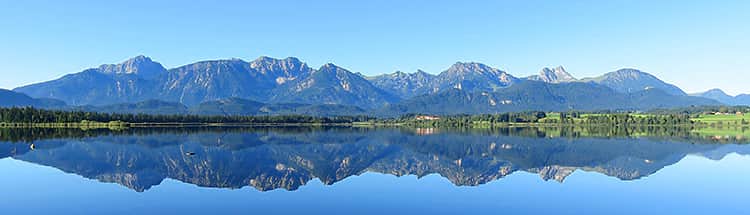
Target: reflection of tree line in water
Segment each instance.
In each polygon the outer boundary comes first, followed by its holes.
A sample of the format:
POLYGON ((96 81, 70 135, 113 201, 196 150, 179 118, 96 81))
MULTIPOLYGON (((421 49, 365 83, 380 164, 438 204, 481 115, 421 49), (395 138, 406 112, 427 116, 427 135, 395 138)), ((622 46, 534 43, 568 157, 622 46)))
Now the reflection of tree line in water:
MULTIPOLYGON (((193 127, 165 127, 131 128, 119 130, 113 130, 104 128, 96 129, 61 128, 0 128, 0 141, 17 142, 31 142, 46 139, 74 139, 113 135, 132 135, 173 134, 244 132, 252 132, 301 133, 342 131, 363 132, 385 129, 420 135, 430 135, 438 133, 452 133, 470 135, 489 135, 535 137, 558 137, 571 138, 594 137, 608 138, 621 137, 638 137, 661 138, 688 141, 697 141, 703 143, 745 143, 750 142, 747 137, 740 135, 728 135, 719 137, 699 134, 693 128, 680 126, 552 126, 530 127, 505 127, 483 128, 457 127, 436 128, 390 127, 385 128, 375 127, 329 126, 222 126, 218 127, 208 126, 197 126, 193 127)), ((744 133, 747 128, 742 128, 739 132, 744 133)))
POLYGON ((180 134, 203 133, 250 132, 255 132, 270 131, 282 133, 300 133, 322 131, 333 129, 361 130, 367 128, 341 127, 305 126, 266 127, 262 126, 255 127, 233 126, 221 127, 197 126, 195 127, 159 127, 137 128, 131 128, 119 130, 113 130, 104 128, 96 129, 60 128, 0 128, 0 141, 19 142, 32 142, 37 140, 52 139, 74 139, 114 135, 128 136, 129 135, 141 136, 159 134, 180 134))
POLYGON ((627 137, 639 137, 658 138, 687 141, 694 141, 704 143, 750 143, 750 137, 742 135, 750 130, 747 128, 739 128, 727 131, 737 133, 736 135, 727 135, 723 136, 707 135, 701 134, 701 130, 686 126, 540 126, 538 127, 511 127, 489 128, 453 128, 435 129, 430 132, 433 133, 443 130, 457 130, 462 132, 480 134, 495 134, 509 136, 540 137, 560 137, 571 138, 594 137, 608 138, 627 137))

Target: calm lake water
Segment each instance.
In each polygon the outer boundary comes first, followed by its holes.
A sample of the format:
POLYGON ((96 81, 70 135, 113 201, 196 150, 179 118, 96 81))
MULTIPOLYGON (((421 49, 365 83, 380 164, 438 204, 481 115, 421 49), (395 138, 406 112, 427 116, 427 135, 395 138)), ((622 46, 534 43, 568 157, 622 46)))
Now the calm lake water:
POLYGON ((65 129, 0 129, 0 209, 3 214, 266 214, 466 214, 582 214, 750 214, 750 144, 742 137, 705 137, 670 131, 610 133, 535 129, 531 128, 462 130, 452 129, 362 128, 333 127, 238 128, 130 129, 124 131, 65 129))

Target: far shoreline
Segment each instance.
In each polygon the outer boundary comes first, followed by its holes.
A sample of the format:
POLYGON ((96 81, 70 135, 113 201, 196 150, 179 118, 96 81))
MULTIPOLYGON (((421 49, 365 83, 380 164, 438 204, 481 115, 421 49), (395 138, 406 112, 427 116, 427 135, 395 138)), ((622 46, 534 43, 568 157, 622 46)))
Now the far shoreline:
POLYGON ((403 123, 363 122, 341 123, 204 123, 200 122, 190 123, 182 123, 178 122, 172 123, 140 123, 118 122, 89 122, 87 123, 0 123, 0 128, 147 128, 172 127, 176 128, 183 127, 318 127, 322 126, 339 127, 397 127, 420 128, 497 128, 520 127, 671 127, 694 128, 704 128, 708 127, 717 128, 750 128, 750 125, 729 125, 717 126, 697 124, 609 124, 604 123, 588 124, 547 123, 525 123, 521 122, 511 123, 494 123, 490 124, 484 123, 456 126, 447 126, 403 123))

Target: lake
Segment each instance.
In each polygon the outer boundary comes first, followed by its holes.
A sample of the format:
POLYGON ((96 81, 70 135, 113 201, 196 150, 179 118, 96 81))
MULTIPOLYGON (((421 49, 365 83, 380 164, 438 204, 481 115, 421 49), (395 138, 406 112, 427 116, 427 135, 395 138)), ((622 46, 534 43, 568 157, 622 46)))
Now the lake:
POLYGON ((197 127, 193 128, 135 128, 117 131, 69 129, 0 129, 0 206, 4 214, 269 214, 547 214, 749 214, 750 173, 750 141, 741 136, 705 136, 673 130, 612 132, 588 129, 522 128, 455 129, 431 128, 288 127, 197 127))

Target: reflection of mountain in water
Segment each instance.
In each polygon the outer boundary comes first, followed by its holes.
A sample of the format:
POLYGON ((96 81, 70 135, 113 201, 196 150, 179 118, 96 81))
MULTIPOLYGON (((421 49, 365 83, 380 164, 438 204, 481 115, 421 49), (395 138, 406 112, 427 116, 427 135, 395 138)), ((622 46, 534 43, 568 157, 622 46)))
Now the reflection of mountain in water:
POLYGON ((624 180, 633 180, 652 174, 664 167, 675 163, 688 154, 695 154, 718 160, 729 153, 749 154, 750 146, 721 144, 695 144, 661 138, 544 138, 476 133, 450 132, 425 135, 393 129, 332 128, 328 129, 269 128, 248 131, 156 132, 141 134, 90 136, 78 136, 72 139, 34 140, 34 150, 26 143, 0 143, 0 155, 52 167, 101 181, 118 183, 140 192, 160 183, 163 179, 170 178, 204 187, 238 188, 249 185, 263 191, 281 188, 293 191, 316 177, 326 184, 332 184, 348 177, 366 172, 379 172, 398 176, 407 175, 423 176, 436 173, 458 185, 476 186, 501 178, 520 170, 541 175, 544 180, 562 181, 575 170, 598 172, 624 180))

